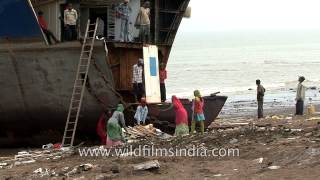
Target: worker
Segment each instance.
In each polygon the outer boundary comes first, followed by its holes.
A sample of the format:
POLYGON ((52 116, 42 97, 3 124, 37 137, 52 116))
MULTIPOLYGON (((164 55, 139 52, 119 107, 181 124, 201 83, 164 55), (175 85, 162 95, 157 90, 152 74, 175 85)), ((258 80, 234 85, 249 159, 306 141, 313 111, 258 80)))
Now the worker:
POLYGON ((76 10, 73 7, 71 3, 69 3, 66 10, 64 12, 64 19, 65 33, 67 37, 66 39, 70 41, 75 40, 77 40, 77 26, 78 14, 76 10))
POLYGON ((124 111, 124 107, 122 104, 118 104, 116 111, 113 113, 112 117, 108 120, 107 125, 107 147, 116 146, 122 145, 125 140, 124 136, 122 132, 122 127, 126 129, 125 121, 123 111, 124 111))
POLYGON ((140 9, 140 10, 137 16, 135 26, 140 29, 139 37, 141 42, 145 43, 149 43, 151 39, 150 30, 150 3, 149 1, 145 1, 140 9))
POLYGON ((143 60, 141 57, 138 61, 138 63, 133 66, 133 78, 132 80, 134 93, 136 98, 136 101, 140 102, 141 99, 144 95, 145 90, 144 86, 143 75, 143 71, 144 65, 143 60))
POLYGON ((57 39, 52 32, 48 29, 48 25, 44 17, 43 18, 43 13, 44 12, 40 11, 38 13, 38 22, 42 30, 46 37, 48 44, 51 45, 51 43, 52 45, 51 38, 56 42, 54 43, 58 43, 61 41, 57 40, 57 39))
POLYGON ((160 75, 160 86, 161 98, 161 102, 165 102, 166 100, 166 90, 165 81, 167 78, 167 72, 165 68, 165 64, 163 63, 161 63, 160 66, 159 77, 160 75))
POLYGON ((301 78, 300 76, 298 80, 299 82, 297 87, 296 102, 296 115, 303 115, 304 111, 304 105, 305 93, 305 89, 306 89, 304 85, 302 84, 305 80, 305 77, 301 76, 301 78))
POLYGON ((100 117, 97 124, 96 130, 97 134, 100 138, 101 139, 101 143, 102 145, 106 145, 107 136, 106 135, 106 120, 108 120, 111 116, 112 115, 111 111, 107 110, 109 111, 104 112, 100 117))
POLYGON ((204 124, 205 118, 203 109, 204 107, 204 100, 201 95, 199 90, 195 90, 194 93, 194 97, 195 97, 193 101, 193 107, 192 105, 193 114, 191 126, 191 134, 193 134, 195 130, 196 124, 196 122, 199 122, 200 124, 200 128, 202 136, 204 133, 204 124))
POLYGON ((265 88, 261 85, 261 81, 258 79, 257 81, 256 79, 257 90, 257 94, 258 110, 258 119, 263 118, 263 104, 264 100, 265 88))
POLYGON ((146 100, 145 98, 141 98, 140 103, 140 104, 137 108, 134 118, 137 122, 138 125, 142 124, 141 123, 141 121, 144 126, 145 124, 145 123, 148 113, 148 108, 146 104, 146 100))
POLYGON ((175 119, 176 125, 175 132, 175 136, 184 136, 189 134, 188 117, 187 111, 186 110, 179 99, 175 96, 172 96, 172 101, 175 113, 176 118, 175 119))
POLYGON ((130 6, 129 5, 129 0, 124 0, 123 3, 122 3, 117 7, 116 12, 116 17, 120 19, 121 21, 120 37, 120 41, 123 42, 129 42, 129 25, 130 17, 132 10, 130 6))

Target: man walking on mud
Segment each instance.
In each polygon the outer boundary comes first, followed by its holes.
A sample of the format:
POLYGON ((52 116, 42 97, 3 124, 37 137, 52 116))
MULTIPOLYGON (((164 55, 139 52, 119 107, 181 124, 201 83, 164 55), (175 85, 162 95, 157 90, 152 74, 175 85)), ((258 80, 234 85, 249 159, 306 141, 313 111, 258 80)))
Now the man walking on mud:
POLYGON ((303 115, 304 107, 305 91, 305 87, 302 83, 306 80, 305 79, 302 75, 301 77, 299 77, 298 81, 299 81, 297 89, 296 100, 296 114, 294 115, 303 115))
POLYGON ((258 110, 258 119, 263 118, 263 104, 264 98, 265 88, 261 85, 261 81, 258 79, 257 81, 256 79, 257 90, 257 94, 258 110))

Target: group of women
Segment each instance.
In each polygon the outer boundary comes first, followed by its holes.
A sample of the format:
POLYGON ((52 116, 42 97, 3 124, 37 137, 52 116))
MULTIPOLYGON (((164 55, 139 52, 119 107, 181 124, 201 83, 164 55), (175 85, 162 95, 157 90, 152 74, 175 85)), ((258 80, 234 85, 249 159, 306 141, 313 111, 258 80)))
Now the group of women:
MULTIPOLYGON (((106 138, 101 138, 103 142, 105 139, 107 146, 116 146, 121 145, 125 142, 125 138, 122 131, 123 127, 126 131, 126 126, 123 112, 125 108, 122 104, 119 104, 116 110, 108 120, 106 126, 106 138)), ((180 100, 176 96, 172 96, 172 103, 176 116, 175 120, 176 124, 175 132, 175 136, 182 136, 189 135, 188 114, 186 110, 180 100)), ((193 115, 191 125, 191 129, 190 134, 194 134, 197 122, 201 123, 200 124, 200 128, 201 134, 204 134, 204 124, 205 118, 203 109, 204 105, 204 100, 197 89, 194 93, 195 98, 194 98, 192 107, 193 111, 193 115)), ((142 99, 141 103, 138 107, 135 116, 136 119, 139 125, 142 120, 143 125, 145 123, 145 119, 147 115, 147 108, 145 99, 142 99)))

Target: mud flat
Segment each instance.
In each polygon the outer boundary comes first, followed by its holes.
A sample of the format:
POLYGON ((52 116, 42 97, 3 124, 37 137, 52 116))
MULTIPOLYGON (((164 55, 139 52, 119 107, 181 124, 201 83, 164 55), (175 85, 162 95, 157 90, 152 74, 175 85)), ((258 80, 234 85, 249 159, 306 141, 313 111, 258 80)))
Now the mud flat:
MULTIPOLYGON (((294 116, 277 114, 258 121, 244 117, 237 117, 221 119, 214 122, 203 136, 199 135, 187 136, 180 138, 171 138, 162 140, 149 137, 144 138, 137 141, 133 141, 124 148, 130 147, 134 149, 144 146, 166 149, 191 149, 195 147, 198 149, 209 150, 217 149, 222 150, 238 149, 240 154, 230 154, 227 156, 222 153, 220 156, 205 155, 191 156, 134 156, 130 150, 120 156, 93 156, 81 157, 77 148, 73 153, 66 155, 60 154, 61 158, 43 158, 27 165, 8 165, 2 164, 0 171, 0 179, 63 179, 67 178, 74 179, 193 179, 311 179, 317 179, 320 175, 319 169, 320 167, 320 115, 295 117, 294 116), (136 170, 138 166, 144 170, 136 170)), ((5 162, 5 159, 12 159, 18 150, 7 151, 1 154, 0 163, 5 162)), ((90 148, 104 148, 98 146, 90 148)))

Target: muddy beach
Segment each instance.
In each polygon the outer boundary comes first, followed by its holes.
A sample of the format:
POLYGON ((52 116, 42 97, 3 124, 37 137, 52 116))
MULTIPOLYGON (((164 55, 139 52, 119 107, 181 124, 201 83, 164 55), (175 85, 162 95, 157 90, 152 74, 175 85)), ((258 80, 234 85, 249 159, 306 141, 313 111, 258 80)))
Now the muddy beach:
MULTIPOLYGON (((261 120, 239 117, 221 118, 214 122, 207 131, 204 136, 199 135, 187 136, 180 138, 171 138, 163 140, 151 138, 145 138, 127 145, 135 148, 144 146, 167 149, 173 148, 184 149, 191 149, 195 147, 203 150, 218 149, 230 150, 238 149, 239 153, 232 156, 227 156, 223 153, 218 156, 207 155, 189 156, 135 156, 127 152, 122 156, 113 157, 105 156, 93 156, 81 157, 79 149, 75 149, 71 154, 65 155, 57 159, 52 158, 46 159, 42 159, 33 163, 22 165, 2 165, 0 171, 0 178, 3 179, 147 179, 151 178, 156 179, 316 179, 320 176, 319 172, 320 164, 320 115, 296 117, 283 113, 284 114, 271 115, 261 120), (159 162, 159 167, 142 170, 134 170, 137 165, 149 162, 151 160, 159 162)), ((22 149, 18 150, 8 151, 1 153, 1 161, 12 158, 22 149)), ((103 148, 99 146, 90 148, 103 148)), ((85 144, 78 148, 84 148, 85 144)))

